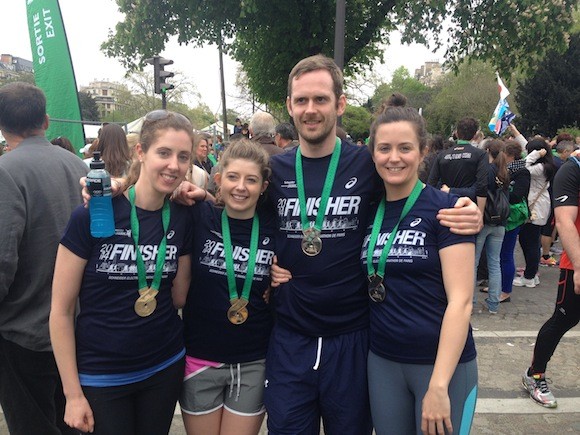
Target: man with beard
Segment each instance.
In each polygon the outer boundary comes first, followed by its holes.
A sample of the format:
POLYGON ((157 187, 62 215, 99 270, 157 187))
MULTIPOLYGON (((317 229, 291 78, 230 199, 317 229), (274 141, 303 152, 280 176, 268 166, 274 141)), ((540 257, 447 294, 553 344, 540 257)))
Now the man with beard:
MULTIPOLYGON (((320 54, 301 60, 291 71, 288 82, 287 108, 298 131, 300 144, 295 150, 271 157, 272 174, 268 196, 278 214, 277 248, 279 275, 273 270, 273 285, 284 284, 276 288, 272 298, 277 316, 266 360, 266 384, 264 401, 268 414, 268 428, 270 434, 319 434, 321 416, 326 434, 370 434, 372 430, 367 389, 367 365, 369 316, 366 278, 358 262, 361 247, 372 206, 383 194, 382 181, 375 171, 371 156, 366 147, 349 145, 336 137, 337 118, 345 113, 346 99, 342 89, 343 79, 341 71, 331 59, 320 54)), ((456 204, 456 208, 442 211, 441 222, 458 232, 474 234, 479 230, 481 215, 471 201, 463 199, 456 204)))

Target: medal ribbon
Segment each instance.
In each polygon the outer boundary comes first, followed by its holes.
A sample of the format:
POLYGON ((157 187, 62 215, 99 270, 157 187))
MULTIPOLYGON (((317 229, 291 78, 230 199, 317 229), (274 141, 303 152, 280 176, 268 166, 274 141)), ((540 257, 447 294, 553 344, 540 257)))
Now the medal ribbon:
POLYGON ((378 237, 383 221, 386 203, 384 196, 380 203, 375 216, 367 252, 367 271, 370 280, 376 274, 383 280, 385 273, 387 256, 394 241, 399 225, 415 204, 424 186, 418 179, 410 195, 406 201, 398 221, 390 234, 386 244, 384 246, 379 259, 377 272, 375 271, 372 260, 378 237))
MULTIPOLYGON (((321 232, 323 224, 327 204, 332 188, 339 160, 341 148, 341 141, 337 136, 334 150, 332 154, 325 180, 322 193, 319 207, 314 225, 315 229, 321 232)), ((300 208, 302 231, 307 230, 310 226, 310 222, 307 215, 306 199, 303 176, 302 158, 299 146, 296 153, 296 162, 295 167, 296 179, 300 208)))
MULTIPOLYGON (((139 237, 139 221, 137 217, 137 213, 135 203, 135 191, 134 186, 131 186, 128 191, 129 200, 131 205, 131 214, 130 218, 131 224, 131 231, 136 250, 136 260, 138 273, 139 289, 148 288, 145 265, 138 245, 139 237)), ((166 198, 162 209, 163 237, 159 245, 156 261, 156 267, 153 280, 150 287, 155 290, 159 291, 160 284, 165 261, 167 242, 167 234, 170 218, 170 211, 169 202, 166 198)))
MULTIPOLYGON (((225 209, 223 209, 221 218, 223 239, 226 262, 227 277, 230 301, 234 301, 240 298, 236 284, 235 277, 235 269, 234 265, 230 231, 229 220, 225 209)), ((253 279, 257 250, 259 231, 259 219, 256 213, 253 218, 250 243, 250 250, 247 270, 242 292, 241 299, 248 301, 253 279)))

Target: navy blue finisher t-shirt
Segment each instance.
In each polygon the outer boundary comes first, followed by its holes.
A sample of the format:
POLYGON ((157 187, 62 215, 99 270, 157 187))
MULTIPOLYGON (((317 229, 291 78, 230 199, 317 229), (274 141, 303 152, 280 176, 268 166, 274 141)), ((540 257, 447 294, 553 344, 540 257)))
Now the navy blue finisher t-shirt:
MULTIPOLYGON (((139 296, 135 245, 131 235, 130 212, 131 206, 126 197, 122 195, 113 199, 115 222, 115 234, 107 238, 95 238, 91 236, 89 211, 81 205, 73 213, 61 243, 76 255, 87 260, 79 295, 80 312, 77 318, 75 327, 78 370, 80 375, 109 375, 135 372, 149 369, 163 363, 184 350, 182 321, 173 305, 171 293, 172 283, 176 275, 179 257, 191 253, 191 226, 188 208, 170 203, 171 216, 167 234, 167 248, 164 268, 155 311, 149 317, 140 317, 135 313, 134 304, 139 296)), ((147 273, 147 282, 151 284, 156 267, 158 248, 163 236, 161 210, 150 211, 137 208, 137 214, 140 224, 140 238, 139 243, 147 273)))
MULTIPOLYGON (((190 208, 195 224, 193 240, 192 267, 193 271, 191 285, 183 312, 185 342, 187 355, 205 360, 230 364, 254 361, 265 357, 273 320, 271 308, 263 299, 263 295, 270 283, 270 268, 274 255, 274 221, 259 214, 260 227, 254 274, 248 305, 248 319, 243 323, 235 326, 227 319, 227 311, 231 307, 229 293, 221 221, 222 209, 208 202, 201 202, 190 208)), ((240 220, 229 218, 231 240, 238 295, 241 295, 248 266, 252 225, 253 219, 240 220)))
MULTIPOLYGON (((445 208, 452 208, 457 200, 456 196, 447 194, 427 185, 422 191, 417 201, 406 217, 401 222, 387 259, 384 282, 386 290, 386 300, 381 303, 370 302, 371 306, 370 348, 376 355, 396 362, 416 364, 434 364, 438 346, 441 326, 447 303, 439 254, 439 250, 452 245, 466 242, 475 243, 475 237, 452 234, 449 228, 442 226, 436 218, 438 210, 445 208)), ((376 271, 379 258, 391 231, 399 218, 407 198, 396 201, 387 202, 382 226, 373 255, 373 263, 376 271)), ((475 358, 476 352, 470 326, 465 347, 459 362, 466 362, 475 358)), ((369 225, 360 256, 363 269, 367 272, 367 250, 372 227, 372 221, 369 225)), ((473 264, 462 264, 457 267, 474 267, 473 264)))
MULTIPOLYGON (((322 241, 322 252, 316 256, 310 257, 302 252, 301 243, 303 236, 302 231, 295 172, 296 149, 272 157, 270 161, 273 173, 268 190, 268 196, 277 215, 278 227, 276 245, 278 264, 292 273, 292 279, 275 290, 274 297, 277 319, 283 326, 308 336, 333 336, 368 328, 368 297, 366 291, 366 279, 361 270, 358 259, 370 211, 370 204, 382 195, 383 188, 381 180, 376 173, 370 153, 366 147, 357 147, 343 142, 335 179, 326 210, 321 237, 322 241)), ((321 158, 310 158, 302 157, 307 211, 309 221, 315 220, 331 155, 321 158)))

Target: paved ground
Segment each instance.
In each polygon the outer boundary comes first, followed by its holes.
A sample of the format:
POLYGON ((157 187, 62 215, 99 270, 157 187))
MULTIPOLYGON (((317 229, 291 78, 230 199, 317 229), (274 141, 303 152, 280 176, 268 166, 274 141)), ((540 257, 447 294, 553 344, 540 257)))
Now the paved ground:
MULTIPOLYGON (((537 332, 553 311, 559 269, 540 267, 541 284, 534 289, 514 287, 512 302, 501 304, 499 314, 495 315, 474 313, 472 319, 478 354, 479 378, 480 391, 472 430, 472 434, 546 435, 575 433, 580 435, 580 328, 576 327, 563 338, 549 366, 547 375, 552 381, 551 387, 559 403, 558 408, 553 410, 542 408, 531 401, 521 386, 521 375, 529 365, 537 332)), ((176 414, 170 435, 185 435, 180 416, 176 414)), ((0 435, 8 434, 3 416, 0 412, 0 435)), ((479 299, 483 300, 484 294, 477 292, 479 299)), ((267 434, 264 427, 260 434, 267 434)))

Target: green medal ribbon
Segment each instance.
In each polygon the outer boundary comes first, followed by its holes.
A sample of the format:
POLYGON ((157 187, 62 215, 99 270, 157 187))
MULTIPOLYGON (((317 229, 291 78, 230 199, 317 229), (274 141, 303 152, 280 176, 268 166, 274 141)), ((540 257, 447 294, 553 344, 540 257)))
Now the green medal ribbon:
POLYGON ((241 297, 238 292, 235 279, 235 271, 229 221, 225 208, 221 215, 222 232, 226 264, 227 277, 230 299, 232 304, 238 299, 242 299, 246 302, 249 301, 249 297, 253 279, 256 259, 259 231, 259 218, 255 213, 252 224, 250 246, 249 260, 241 297))
MULTIPOLYGON (((327 205, 330 195, 339 161, 341 149, 341 141, 337 136, 334 150, 332 154, 325 180, 322 193, 319 207, 314 225, 314 229, 319 233, 321 232, 327 205)), ((303 232, 307 230, 311 227, 307 214, 306 199, 303 176, 302 157, 299 146, 296 153, 296 180, 299 200, 301 223, 303 232)))
MULTIPOLYGON (((136 250, 136 259, 138 274, 139 288, 140 290, 148 287, 147 282, 145 265, 138 245, 139 239, 139 221, 137 217, 137 213, 135 203, 135 191, 134 186, 130 186, 128 193, 129 199, 131 206, 131 217, 130 215, 132 237, 134 241, 136 250)), ((160 243, 157 255, 155 272, 151 287, 154 290, 159 291, 160 284, 165 261, 167 242, 167 231, 169 226, 170 216, 170 210, 169 201, 165 199, 162 211, 162 219, 164 236, 160 243)))
POLYGON ((372 260, 378 237, 383 221, 386 203, 384 196, 378 208, 374 220, 370 239, 367 252, 367 269, 369 281, 373 281, 374 276, 378 276, 382 283, 385 273, 386 265, 386 261, 398 229, 400 223, 405 218, 416 202, 424 186, 418 179, 410 195, 406 201, 398 221, 391 232, 387 241, 381 253, 378 264, 378 270, 375 271, 372 260))

